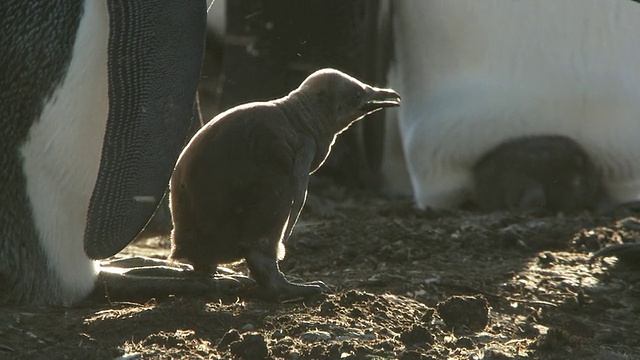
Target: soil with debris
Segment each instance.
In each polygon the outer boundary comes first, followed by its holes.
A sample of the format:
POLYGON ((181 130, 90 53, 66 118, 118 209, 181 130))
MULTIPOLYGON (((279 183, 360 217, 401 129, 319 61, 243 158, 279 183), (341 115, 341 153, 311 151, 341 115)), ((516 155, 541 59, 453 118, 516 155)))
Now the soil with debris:
MULTIPOLYGON (((280 359, 640 359, 640 266, 611 257, 590 263, 590 254, 609 244, 640 241, 640 221, 631 210, 608 216, 495 213, 486 214, 470 211, 434 214, 415 210, 410 200, 389 200, 346 189, 319 178, 312 179, 308 203, 288 245, 286 258, 280 266, 291 279, 321 280, 333 288, 335 293, 299 302, 279 304, 250 299, 180 298, 151 299, 144 303, 87 303, 75 308, 0 308, 0 359, 207 359, 211 358, 280 359)), ((166 257, 169 241, 155 238, 134 244, 125 250, 126 254, 166 257)), ((241 263, 233 269, 246 271, 241 263)))

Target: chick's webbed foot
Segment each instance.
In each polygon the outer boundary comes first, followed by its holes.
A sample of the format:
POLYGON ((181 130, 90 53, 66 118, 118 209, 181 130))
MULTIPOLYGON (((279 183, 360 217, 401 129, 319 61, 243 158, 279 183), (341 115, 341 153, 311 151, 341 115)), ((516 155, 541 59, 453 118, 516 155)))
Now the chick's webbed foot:
POLYGON ((252 276, 258 284, 262 293, 261 296, 269 300, 273 300, 281 302, 286 302, 300 300, 325 293, 331 293, 332 291, 327 285, 320 281, 316 281, 305 283, 294 283, 287 280, 279 269, 276 259, 264 254, 257 252, 253 252, 245 258, 252 276))

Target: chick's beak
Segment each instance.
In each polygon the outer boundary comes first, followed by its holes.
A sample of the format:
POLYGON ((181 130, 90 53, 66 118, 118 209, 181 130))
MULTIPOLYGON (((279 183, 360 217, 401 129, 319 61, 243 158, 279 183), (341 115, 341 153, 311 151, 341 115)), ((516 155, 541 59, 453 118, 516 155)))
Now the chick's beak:
POLYGON ((381 109, 387 107, 395 107, 400 106, 401 102, 401 98, 394 90, 390 89, 383 89, 372 87, 366 89, 360 110, 369 112, 370 111, 381 109))

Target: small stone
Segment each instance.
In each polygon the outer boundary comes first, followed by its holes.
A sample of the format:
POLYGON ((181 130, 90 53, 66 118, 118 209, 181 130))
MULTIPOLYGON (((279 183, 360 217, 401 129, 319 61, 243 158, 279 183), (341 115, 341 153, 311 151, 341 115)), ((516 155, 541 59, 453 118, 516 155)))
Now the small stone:
POLYGON ((225 333, 217 345, 217 348, 221 350, 226 350, 231 343, 237 341, 241 339, 241 335, 239 333, 236 329, 232 329, 225 333))
POLYGON ((254 330, 255 328, 254 324, 248 323, 241 327, 240 332, 244 333, 250 331, 254 330))
POLYGON ((400 334, 400 339, 404 344, 408 346, 415 345, 422 347, 427 344, 431 345, 435 342, 433 336, 429 330, 424 327, 418 325, 414 325, 410 330, 404 332, 400 334))
POLYGON ((437 305, 437 309, 440 316, 447 326, 451 327, 457 332, 461 330, 465 327, 474 332, 482 331, 489 324, 489 312, 490 308, 487 301, 482 295, 477 296, 452 296, 437 305))
POLYGON ((142 358, 142 354, 138 353, 129 353, 131 354, 126 354, 119 357, 114 360, 137 360, 142 358))
POLYGON ((435 313, 435 309, 431 308, 428 308, 422 316, 421 319, 422 322, 429 324, 429 323, 433 322, 435 313))
POLYGON ((538 259, 542 266, 549 266, 557 262, 557 259, 554 254, 548 251, 538 255, 538 259))
POLYGON ((474 344, 473 340, 467 337, 460 337, 456 342, 456 347, 459 348, 472 349, 474 348, 474 344))
POLYGON ((433 357, 428 356, 420 353, 417 351, 413 350, 409 350, 409 351, 404 352, 399 359, 402 360, 433 360, 433 357))
POLYGON ((313 330, 315 331, 309 331, 302 334, 300 336, 301 339, 306 342, 312 342, 325 341, 330 340, 332 336, 329 332, 317 330, 313 330))
POLYGON ((230 350, 233 355, 243 359, 263 359, 267 356, 269 351, 263 336, 257 333, 247 333, 242 336, 241 340, 235 341, 229 345, 230 350))

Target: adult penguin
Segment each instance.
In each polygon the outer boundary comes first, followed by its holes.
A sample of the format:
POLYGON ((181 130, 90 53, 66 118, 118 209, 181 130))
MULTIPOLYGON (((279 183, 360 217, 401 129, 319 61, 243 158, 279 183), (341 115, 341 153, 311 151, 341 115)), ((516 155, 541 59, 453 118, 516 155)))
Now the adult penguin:
POLYGON ((99 271, 96 260, 114 255, 130 242, 143 227, 160 201, 193 117, 197 116, 196 93, 203 51, 206 22, 205 0, 189 1, 106 0, 28 2, 20 0, 0 2, 0 47, 2 51, 0 58, 0 193, 0 303, 72 305, 94 290, 99 271))
POLYGON ((412 186, 405 186, 396 169, 385 165, 389 187, 398 190, 411 189, 418 208, 447 209, 456 208, 467 201, 473 192, 473 168, 483 156, 504 142, 531 136, 562 136, 572 139, 585 150, 601 178, 604 190, 615 205, 640 200, 640 100, 640 44, 636 35, 640 30, 640 5, 628 0, 543 0, 533 1, 499 0, 480 1, 470 0, 404 0, 392 2, 395 56, 388 85, 403 95, 403 106, 397 110, 397 132, 395 152, 387 145, 387 159, 396 156, 396 167, 402 166, 402 155, 406 160, 406 172, 412 186))

